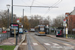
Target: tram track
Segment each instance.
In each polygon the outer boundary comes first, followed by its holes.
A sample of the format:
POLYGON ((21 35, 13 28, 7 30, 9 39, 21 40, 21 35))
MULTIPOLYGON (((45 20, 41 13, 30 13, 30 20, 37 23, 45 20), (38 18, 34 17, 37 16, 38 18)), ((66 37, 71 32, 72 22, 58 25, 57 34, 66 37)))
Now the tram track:
POLYGON ((48 50, 44 44, 43 44, 31 35, 28 35, 32 38, 36 41, 37 41, 37 43, 42 47, 40 48, 44 48, 44 50, 48 50))
POLYGON ((35 38, 33 39, 35 39, 42 45, 47 49, 45 50, 53 50, 54 48, 52 47, 56 45, 57 43, 58 45, 59 46, 55 49, 59 50, 57 49, 65 50, 69 50, 67 49, 74 50, 75 49, 74 46, 70 45, 72 44, 65 43, 59 40, 50 38, 48 37, 40 36, 36 36, 33 34, 29 34, 35 38), (45 39, 46 39, 46 40, 45 41, 45 39), (45 45, 44 46, 44 44, 45 44, 45 45), (47 44, 48 44, 48 45, 47 46, 47 44), (49 46, 49 44, 50 44, 50 45, 49 46))

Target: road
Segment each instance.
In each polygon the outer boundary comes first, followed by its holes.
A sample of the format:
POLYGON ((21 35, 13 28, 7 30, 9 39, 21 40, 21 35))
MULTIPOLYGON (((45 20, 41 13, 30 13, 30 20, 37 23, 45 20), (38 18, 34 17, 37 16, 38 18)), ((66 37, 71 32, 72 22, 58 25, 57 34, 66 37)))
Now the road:
POLYGON ((45 36, 38 36, 34 34, 36 33, 27 33, 26 35, 27 43, 27 47, 28 49, 26 50, 75 50, 74 48, 75 44, 73 44, 69 42, 60 40, 53 38, 45 36))

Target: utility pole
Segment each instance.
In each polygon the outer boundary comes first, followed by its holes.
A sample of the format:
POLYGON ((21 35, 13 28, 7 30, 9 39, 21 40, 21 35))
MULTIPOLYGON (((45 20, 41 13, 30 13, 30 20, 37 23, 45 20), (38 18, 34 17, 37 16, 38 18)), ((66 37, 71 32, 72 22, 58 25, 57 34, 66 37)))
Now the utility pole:
POLYGON ((7 28, 9 28, 9 9, 10 5, 8 5, 10 4, 6 5, 8 9, 7 11, 8 21, 7 28))
MULTIPOLYGON (((9 9, 10 5, 6 5, 8 9, 7 12, 8 16, 7 14, 8 17, 7 28, 9 28, 9 9)), ((7 34, 7 40, 8 38, 8 32, 7 34)))
POLYGON ((12 12, 11 23, 13 23, 13 0, 12 0, 12 4, 11 8, 12 12))
POLYGON ((24 8, 23 10, 23 30, 24 28, 24 8))
MULTIPOLYGON (((7 14, 8 18, 7 23, 7 28, 9 28, 9 9, 7 10, 8 12, 8 16, 7 14)), ((8 38, 8 31, 7 33, 7 40, 8 38)))

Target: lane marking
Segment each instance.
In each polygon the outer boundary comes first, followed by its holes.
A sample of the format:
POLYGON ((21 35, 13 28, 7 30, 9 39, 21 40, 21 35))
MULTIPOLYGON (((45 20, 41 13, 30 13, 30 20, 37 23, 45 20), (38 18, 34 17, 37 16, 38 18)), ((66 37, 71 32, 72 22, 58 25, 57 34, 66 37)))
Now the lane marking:
POLYGON ((62 46, 57 43, 51 43, 55 46, 52 46, 52 48, 64 48, 62 46))
POLYGON ((48 43, 43 43, 46 45, 51 45, 48 43))
POLYGON ((51 43, 54 45, 60 45, 56 43, 55 43, 51 43))
POLYGON ((27 43, 22 43, 22 45, 27 45, 27 43))
POLYGON ((71 45, 66 43, 62 43, 65 45, 69 47, 73 48, 75 47, 71 45))
POLYGON ((37 43, 33 43, 33 45, 39 45, 37 43))

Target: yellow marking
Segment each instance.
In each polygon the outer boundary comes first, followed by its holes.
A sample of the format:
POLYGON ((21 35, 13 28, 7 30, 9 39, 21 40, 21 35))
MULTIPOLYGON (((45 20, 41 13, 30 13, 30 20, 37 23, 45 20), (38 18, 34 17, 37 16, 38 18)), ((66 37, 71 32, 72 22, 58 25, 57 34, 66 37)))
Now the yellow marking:
POLYGON ((41 34, 45 34, 45 32, 38 32, 41 34))

